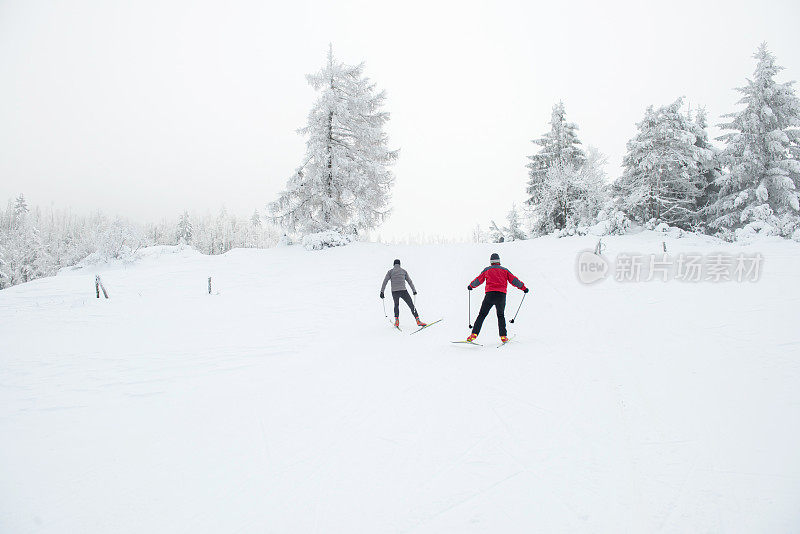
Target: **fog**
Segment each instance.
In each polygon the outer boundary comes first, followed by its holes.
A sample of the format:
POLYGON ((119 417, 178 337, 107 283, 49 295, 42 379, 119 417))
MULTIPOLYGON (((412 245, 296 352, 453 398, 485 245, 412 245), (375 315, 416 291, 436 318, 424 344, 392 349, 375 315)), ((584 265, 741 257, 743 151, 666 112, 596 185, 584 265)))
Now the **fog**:
POLYGON ((322 67, 330 42, 338 59, 348 63, 366 62, 366 74, 386 93, 391 147, 400 149, 391 217, 378 231, 384 239, 426 233, 458 238, 467 236, 474 224, 503 219, 512 205, 525 200, 526 157, 536 150, 530 141, 546 131, 553 103, 564 100, 568 119, 579 124, 581 140, 607 154, 609 179, 618 175, 626 144, 647 106, 666 104, 683 95, 691 107, 706 106, 712 125, 737 108, 737 88, 754 70, 752 55, 763 40, 785 69, 778 80, 800 79, 800 5, 796 2, 680 2, 665 3, 569 1, 544 5, 532 2, 339 2, 285 2, 106 1, 36 2, 0 0, 0 202, 24 193, 29 203, 123 215, 143 222, 176 218, 180 212, 217 212, 221 207, 245 217, 273 200, 304 156, 304 139, 297 134, 316 96, 304 76, 322 67))

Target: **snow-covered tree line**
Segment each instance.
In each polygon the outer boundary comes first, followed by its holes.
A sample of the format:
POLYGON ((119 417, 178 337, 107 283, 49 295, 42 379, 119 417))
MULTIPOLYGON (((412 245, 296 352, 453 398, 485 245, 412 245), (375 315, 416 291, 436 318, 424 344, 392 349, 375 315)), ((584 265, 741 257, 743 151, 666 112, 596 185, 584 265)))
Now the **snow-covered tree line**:
POLYGON ((702 109, 693 114, 679 97, 675 102, 657 108, 650 106, 637 126, 637 134, 628 143, 621 176, 610 184, 604 172, 605 158, 594 148, 582 149, 575 124, 566 122, 563 103, 553 108, 550 132, 534 142, 542 147, 538 153, 530 157, 528 191, 529 228, 534 236, 556 231, 571 232, 600 224, 607 231, 623 231, 631 220, 642 224, 654 220, 687 229, 703 229, 715 199, 716 181, 720 175, 717 153, 708 140, 706 115, 702 109))
POLYGON ((22 194, 17 199, 9 202, 6 210, 0 209, 0 288, 26 282, 41 277, 54 275, 61 267, 73 265, 93 254, 102 254, 108 257, 115 257, 140 247, 142 243, 140 233, 134 226, 121 219, 109 219, 101 214, 85 216, 75 215, 68 210, 42 209, 38 207, 30 207, 22 194))
MULTIPOLYGON (((791 83, 779 83, 774 79, 781 69, 763 43, 754 56, 757 62, 754 77, 741 89, 743 109, 723 116, 730 120, 719 126, 727 132, 717 139, 724 144, 718 149, 709 140, 707 115, 702 108, 694 112, 686 108, 682 98, 661 107, 649 106, 637 127, 637 133, 628 143, 621 176, 609 184, 603 172, 604 158, 594 149, 583 150, 576 124, 567 121, 563 102, 553 107, 549 132, 532 142, 540 148, 530 158, 525 208, 530 235, 574 231, 598 225, 611 232, 623 231, 632 222, 651 226, 657 223, 713 234, 728 239, 759 233, 800 238, 800 104, 791 83)), ((517 226, 518 214, 515 207, 508 216, 509 226, 501 226, 492 221, 488 236, 491 241, 507 240, 517 226)), ((515 233, 514 240, 523 237, 515 233)))
POLYGON ((711 144, 706 131, 707 119, 702 111, 693 117, 680 111, 682 100, 658 109, 648 108, 635 138, 630 141, 624 164, 625 172, 614 184, 614 194, 621 209, 635 221, 644 222, 654 219, 678 227, 712 233, 727 239, 759 233, 799 238, 800 216, 798 193, 800 185, 800 103, 790 83, 779 83, 774 79, 781 69, 763 42, 754 55, 756 66, 754 77, 738 90, 743 96, 739 102, 743 109, 723 116, 729 120, 719 126, 727 132, 717 139, 724 144, 718 149, 711 144))
POLYGON ((146 246, 187 244, 205 254, 220 254, 235 248, 265 248, 277 245, 282 235, 276 226, 256 212, 249 218, 239 219, 223 209, 216 215, 207 214, 191 216, 186 211, 174 221, 166 220, 156 224, 137 224, 118 217, 114 218, 98 213, 91 215, 76 215, 68 210, 30 208, 22 194, 16 199, 9 202, 6 210, 0 209, 0 289, 42 277, 55 275, 59 269, 80 263, 113 259, 127 259, 133 257, 138 249, 146 246))
POLYGON ((256 210, 250 218, 240 219, 223 208, 215 215, 191 216, 186 211, 178 217, 177 223, 163 223, 159 225, 151 225, 151 232, 158 229, 157 244, 173 244, 180 243, 187 244, 205 254, 222 254, 234 248, 268 248, 277 245, 283 233, 270 220, 266 219, 256 210))

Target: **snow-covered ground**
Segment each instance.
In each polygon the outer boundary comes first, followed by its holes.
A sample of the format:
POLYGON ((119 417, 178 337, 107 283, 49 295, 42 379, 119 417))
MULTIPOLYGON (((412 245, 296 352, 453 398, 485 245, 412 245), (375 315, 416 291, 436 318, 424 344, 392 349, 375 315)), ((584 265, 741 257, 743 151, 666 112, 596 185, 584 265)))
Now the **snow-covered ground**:
MULTIPOLYGON (((595 247, 596 237, 548 238, 497 245, 399 246, 360 243, 314 253, 297 247, 233 251, 217 258, 172 248, 147 249, 136 264, 87 267, 0 291, 0 533, 282 532, 369 533, 566 532, 699 532, 786 533, 800 530, 800 245, 774 240, 743 247, 691 236, 666 240, 669 252, 762 252, 764 259, 762 278, 756 283, 604 282, 588 287, 576 281, 575 262, 578 250, 595 247), (467 336, 467 283, 485 266, 492 251, 532 289, 511 332, 518 336, 513 344, 496 350, 497 326, 492 312, 479 339, 484 348, 449 343, 467 336), (378 296, 381 280, 398 256, 419 289, 418 304, 424 319, 445 321, 412 337, 409 310, 402 310, 403 334, 389 327, 378 296), (94 299, 94 274, 100 274, 112 298, 94 299), (214 295, 207 295, 207 276, 213 276, 214 295)), ((647 232, 605 239, 609 259, 622 252, 660 253, 663 236, 647 232)), ((512 316, 523 294, 511 288, 507 314, 512 316)), ((472 294, 473 319, 482 291, 472 294)))

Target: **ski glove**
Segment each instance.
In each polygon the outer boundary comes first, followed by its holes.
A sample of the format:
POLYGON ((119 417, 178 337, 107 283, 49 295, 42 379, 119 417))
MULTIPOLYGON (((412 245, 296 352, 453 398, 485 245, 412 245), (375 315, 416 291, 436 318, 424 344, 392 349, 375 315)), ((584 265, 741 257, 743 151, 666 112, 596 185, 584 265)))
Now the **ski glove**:
POLYGON ((380 292, 380 297, 381 299, 385 298, 384 296, 384 292, 380 292))
POLYGON ((529 292, 529 288, 525 288, 524 291, 524 293, 528 294, 527 293, 529 292))
POLYGON ((474 290, 472 289, 474 288, 470 285, 468 285, 467 289, 470 291, 474 290))
POLYGON ((413 295, 417 295, 417 291, 413 291, 413 295))

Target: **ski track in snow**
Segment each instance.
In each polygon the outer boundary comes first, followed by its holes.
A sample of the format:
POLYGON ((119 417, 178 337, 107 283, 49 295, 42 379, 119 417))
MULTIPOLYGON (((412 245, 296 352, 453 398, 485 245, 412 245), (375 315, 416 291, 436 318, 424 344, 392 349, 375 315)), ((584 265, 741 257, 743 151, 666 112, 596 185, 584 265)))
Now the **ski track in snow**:
MULTIPOLYGON (((485 532, 792 532, 800 530, 800 362, 797 358, 800 246, 773 239, 750 245, 729 245, 691 236, 679 240, 645 231, 636 235, 604 238, 608 259, 621 252, 660 253, 664 239, 672 256, 682 252, 762 252, 763 278, 758 283, 661 283, 579 285, 574 272, 577 252, 594 248, 595 238, 542 239, 495 245, 399 246, 362 243, 313 253, 291 246, 267 250, 235 250, 216 258, 170 247, 147 248, 138 262, 77 269, 0 291, 0 532, 331 532, 462 533, 485 532), (517 336, 511 345, 496 351, 497 325, 492 311, 475 346, 466 350, 449 342, 468 335, 465 287, 494 253, 532 289, 510 331, 517 336), (417 304, 423 319, 444 321, 411 337, 413 318, 401 302, 401 333, 387 327, 378 293, 384 273, 399 256, 419 290, 417 304), (94 299, 94 274, 101 274, 111 299, 94 299)), ((523 295, 510 287, 506 317, 512 318, 523 295)), ((473 321, 483 293, 475 290, 470 307, 473 321)))

